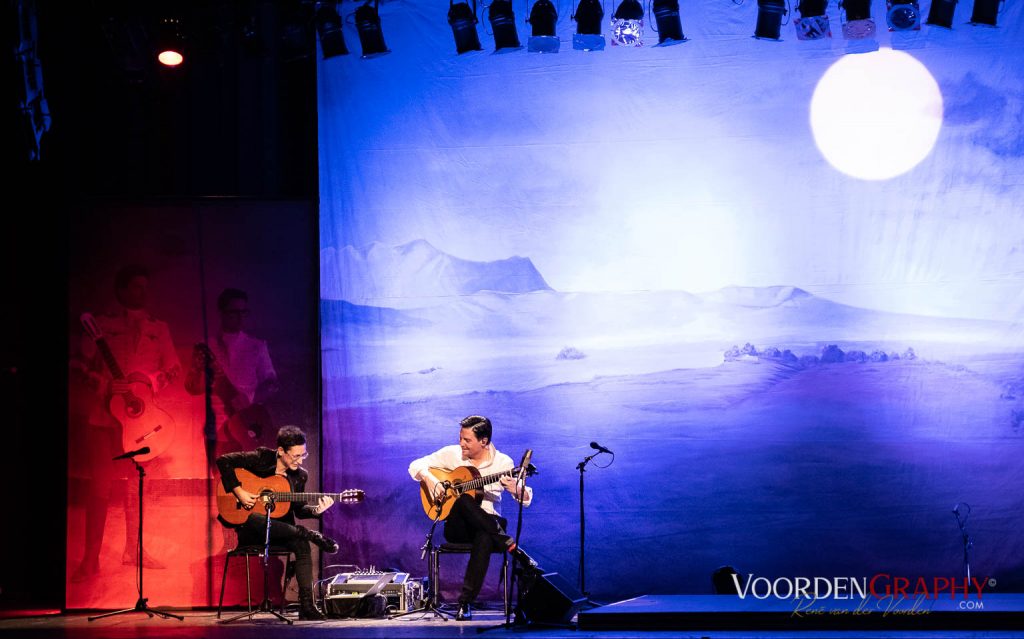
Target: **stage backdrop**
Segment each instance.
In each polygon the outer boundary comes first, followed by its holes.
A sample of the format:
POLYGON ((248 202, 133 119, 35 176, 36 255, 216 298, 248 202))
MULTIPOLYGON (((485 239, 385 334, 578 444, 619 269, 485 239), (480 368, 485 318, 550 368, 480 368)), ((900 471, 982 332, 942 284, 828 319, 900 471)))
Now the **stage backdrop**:
MULTIPOLYGON (((580 462, 593 452, 591 440, 615 451, 588 464, 585 478, 585 587, 599 602, 645 593, 709 593, 712 571, 725 564, 758 576, 961 576, 965 567, 954 505, 968 512, 972 572, 1000 591, 1024 588, 1024 150, 1021 4, 1008 3, 996 28, 968 25, 972 3, 958 3, 952 28, 889 33, 882 1, 871 2, 878 32, 867 40, 843 40, 839 11, 829 2, 833 38, 803 42, 787 22, 780 42, 753 39, 757 2, 685 2, 680 11, 687 43, 660 48, 647 18, 642 48, 573 51, 569 3, 559 3, 559 53, 495 52, 483 7, 478 28, 484 50, 457 56, 444 0, 380 4, 387 55, 362 60, 351 19, 344 30, 352 54, 320 61, 321 318, 326 485, 366 489, 364 506, 336 513, 327 525, 356 563, 427 572, 419 551, 429 527, 406 469, 411 459, 457 441, 459 419, 478 412, 493 419, 495 445, 516 460, 533 448, 535 502, 522 513, 522 545, 546 567, 576 582, 580 552, 580 462)), ((520 40, 529 39, 525 2, 515 4, 520 40)), ((446 593, 459 583, 459 568, 450 568, 446 593)))
MULTIPOLYGON (((67 553, 66 608, 128 608, 139 598, 135 576, 139 511, 137 471, 131 460, 111 458, 148 445, 151 454, 138 457, 146 475, 142 505, 145 556, 144 593, 153 606, 217 606, 226 551, 235 546, 236 534, 217 523, 213 497, 220 488, 212 458, 222 452, 275 445, 276 428, 286 424, 300 425, 311 435, 309 468, 314 489, 318 484, 318 422, 316 359, 316 265, 310 256, 316 232, 314 214, 308 203, 281 202, 267 203, 223 200, 179 203, 93 203, 74 213, 71 234, 68 335, 70 349, 69 387, 67 553), (255 356, 255 341, 248 356, 218 360, 229 379, 238 384, 237 394, 218 382, 211 388, 189 383, 195 343, 207 343, 215 354, 225 352, 217 300, 225 288, 244 290, 249 304, 233 303, 232 310, 249 312, 227 317, 254 339, 264 341, 266 357, 255 356), (92 315, 123 374, 142 373, 156 383, 158 391, 150 396, 142 385, 134 386, 150 407, 126 428, 105 409, 111 368, 79 318, 84 312, 92 315), (115 297, 116 274, 137 264, 148 271, 148 288, 143 296, 144 317, 135 324, 115 297), (142 442, 128 441, 131 434, 153 433, 142 442), (257 390, 258 381, 270 382, 257 390)), ((235 560, 228 574, 224 605, 245 603, 245 566, 235 560)))

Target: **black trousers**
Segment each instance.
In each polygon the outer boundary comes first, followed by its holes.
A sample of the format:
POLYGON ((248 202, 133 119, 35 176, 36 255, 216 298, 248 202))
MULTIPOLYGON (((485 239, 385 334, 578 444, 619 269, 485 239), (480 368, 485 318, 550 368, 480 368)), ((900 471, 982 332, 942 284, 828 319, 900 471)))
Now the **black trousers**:
MULTIPOLYGON (((270 545, 285 547, 295 555, 294 568, 300 597, 312 595, 313 577, 311 548, 305 528, 276 519, 271 518, 270 531, 270 545)), ((265 541, 266 523, 266 514, 251 514, 244 524, 238 528, 238 545, 248 545, 263 546, 265 541)))
POLYGON ((476 598, 480 591, 489 566, 491 552, 504 552, 509 537, 505 532, 507 520, 499 516, 488 514, 469 494, 463 494, 455 501, 448 517, 445 521, 444 534, 446 541, 453 543, 468 543, 472 545, 461 592, 458 600, 460 604, 469 604, 476 598))

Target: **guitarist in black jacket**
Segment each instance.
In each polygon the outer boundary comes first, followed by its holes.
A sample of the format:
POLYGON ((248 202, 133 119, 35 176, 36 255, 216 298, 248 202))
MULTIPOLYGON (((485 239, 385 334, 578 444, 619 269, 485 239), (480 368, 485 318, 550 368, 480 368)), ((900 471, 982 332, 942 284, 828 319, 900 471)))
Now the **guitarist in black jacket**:
MULTIPOLYGON (((303 493, 309 474, 300 466, 308 456, 305 434, 298 427, 286 426, 278 431, 276 450, 260 447, 253 451, 227 453, 215 459, 224 489, 234 494, 243 507, 253 511, 238 529, 239 545, 263 546, 266 527, 266 515, 256 496, 243 489, 234 469, 244 469, 260 477, 279 475, 286 478, 293 492, 303 493)), ((321 620, 325 618, 314 602, 312 586, 313 576, 310 542, 316 544, 324 553, 338 552, 338 543, 318 532, 296 524, 295 517, 319 519, 335 502, 330 496, 322 496, 317 504, 296 504, 283 516, 270 519, 270 544, 288 548, 295 555, 295 572, 299 590, 301 620, 321 620)))

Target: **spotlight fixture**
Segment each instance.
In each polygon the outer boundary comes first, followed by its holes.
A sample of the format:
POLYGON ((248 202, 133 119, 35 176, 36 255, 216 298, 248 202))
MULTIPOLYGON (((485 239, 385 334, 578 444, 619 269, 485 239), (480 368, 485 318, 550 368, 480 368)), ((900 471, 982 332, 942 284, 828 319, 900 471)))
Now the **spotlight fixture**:
POLYGON ((180 19, 173 17, 162 18, 158 27, 156 43, 157 47, 157 60, 166 67, 176 67, 184 63, 184 39, 181 32, 180 19))
POLYGON ((375 0, 372 7, 369 0, 367 0, 364 4, 355 10, 354 15, 357 30, 361 45, 363 58, 390 52, 384 41, 378 7, 380 0, 375 0))
POLYGON ((969 22, 973 25, 982 24, 995 27, 997 23, 1000 0, 975 0, 973 7, 972 15, 969 22))
POLYGON ((653 0, 651 7, 656 20, 659 44, 673 44, 686 41, 681 25, 678 0, 653 0))
POLYGON ((783 15, 787 13, 785 6, 784 0, 758 0, 758 12, 754 36, 755 38, 776 40, 780 40, 780 26, 783 15))
POLYGON ((511 0, 494 0, 488 7, 488 18, 494 34, 495 44, 495 50, 506 48, 517 48, 521 46, 518 36, 511 0))
POLYGON ((951 29, 952 25, 953 17, 957 0, 932 0, 926 22, 927 24, 951 29))
POLYGON ((581 0, 572 14, 571 19, 577 22, 577 29, 573 39, 573 49, 589 51, 596 50, 604 50, 605 40, 601 32, 601 24, 604 14, 604 10, 600 0, 581 0))
POLYGON ((349 54, 342 31, 342 22, 337 10, 336 2, 329 1, 315 3, 315 23, 321 46, 322 58, 327 59, 341 55, 349 54))
POLYGON ((448 21, 453 33, 458 54, 481 49, 480 43, 476 28, 478 20, 476 14, 476 0, 474 0, 472 9, 467 2, 454 3, 450 0, 450 8, 448 14, 448 21))
POLYGON ((816 40, 832 37, 829 19, 825 13, 828 0, 800 0, 797 9, 801 15, 793 20, 798 40, 816 40))
POLYGON ((550 0, 536 0, 531 10, 528 20, 532 27, 531 36, 528 42, 528 50, 532 52, 546 52, 553 53, 559 50, 559 41, 555 33, 555 25, 557 21, 557 10, 550 0))
POLYGON ((875 23, 872 17, 870 8, 871 0, 842 0, 840 6, 844 11, 846 18, 842 26, 844 38, 849 39, 865 39, 873 36, 876 30, 875 23))
POLYGON ((622 0, 615 12, 611 21, 612 31, 612 46, 640 47, 643 45, 643 20, 644 10, 638 0, 622 0))
POLYGON ((921 21, 920 12, 920 8, 916 0, 886 0, 887 8, 886 20, 890 31, 899 31, 920 30, 921 21))

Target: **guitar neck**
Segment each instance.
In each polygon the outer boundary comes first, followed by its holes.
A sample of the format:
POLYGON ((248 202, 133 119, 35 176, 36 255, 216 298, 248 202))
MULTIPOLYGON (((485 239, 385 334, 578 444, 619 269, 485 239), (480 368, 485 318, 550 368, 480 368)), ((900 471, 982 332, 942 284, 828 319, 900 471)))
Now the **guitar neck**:
POLYGON ((518 467, 509 470, 489 475, 484 476, 458 484, 457 488, 461 491, 476 490, 498 481, 503 477, 510 476, 519 471, 518 467))
POLYGON ((104 338, 98 338, 95 342, 105 362, 114 378, 115 379, 123 379, 124 375, 109 346, 104 338))
POLYGON ((298 502, 303 502, 308 503, 313 501, 317 501, 322 497, 329 497, 338 501, 340 498, 338 493, 310 493, 304 492, 300 493, 290 492, 272 492, 270 494, 275 501, 298 502))

